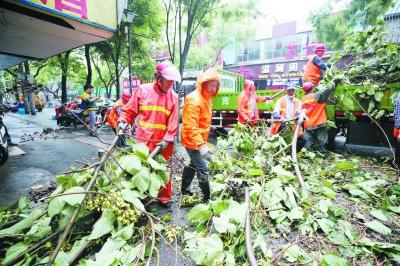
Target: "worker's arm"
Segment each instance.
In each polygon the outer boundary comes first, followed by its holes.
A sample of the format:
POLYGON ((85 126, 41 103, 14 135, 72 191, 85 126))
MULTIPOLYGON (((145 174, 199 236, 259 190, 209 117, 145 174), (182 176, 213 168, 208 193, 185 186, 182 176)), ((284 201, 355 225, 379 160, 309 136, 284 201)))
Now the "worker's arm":
POLYGON ((395 128, 399 128, 400 130, 400 100, 399 98, 396 102, 394 110, 394 126, 395 128))
POLYGON ((178 104, 178 100, 176 96, 176 98, 175 105, 174 105, 170 115, 168 119, 167 126, 167 130, 163 138, 163 141, 170 142, 174 142, 176 134, 177 134, 179 122, 178 124, 178 113, 179 109, 178 104))
POLYGON ((327 65, 328 64, 325 64, 319 56, 314 56, 313 61, 314 64, 320 67, 320 69, 325 70, 328 68, 327 65))
POLYGON ((315 93, 315 100, 318 102, 322 103, 326 103, 329 98, 330 95, 333 91, 335 87, 335 85, 334 84, 330 84, 328 87, 328 88, 321 90, 315 93))
POLYGON ((281 106, 281 102, 279 99, 275 104, 274 109, 272 113, 272 118, 277 120, 281 119, 280 112, 281 106))
POLYGON ((122 107, 121 110, 121 114, 119 120, 118 118, 118 122, 123 121, 131 125, 135 119, 139 112, 139 102, 141 97, 141 93, 142 91, 141 87, 138 87, 138 88, 134 90, 132 96, 127 104, 122 107))

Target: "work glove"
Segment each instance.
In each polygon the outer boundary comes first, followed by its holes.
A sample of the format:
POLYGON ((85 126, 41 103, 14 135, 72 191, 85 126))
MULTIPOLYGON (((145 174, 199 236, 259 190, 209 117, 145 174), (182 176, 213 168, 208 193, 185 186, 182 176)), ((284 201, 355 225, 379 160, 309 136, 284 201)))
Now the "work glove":
POLYGON ((206 144, 204 145, 202 145, 199 149, 199 151, 201 155, 204 159, 208 161, 212 161, 213 157, 212 153, 206 144))
POLYGON ((170 142, 165 141, 161 141, 155 146, 160 146, 162 150, 163 150, 168 147, 169 143, 170 142))
POLYGON ((125 121, 121 121, 118 123, 117 130, 118 131, 116 131, 118 135, 122 135, 126 133, 128 129, 128 125, 125 121))
POLYGON ((272 116, 274 120, 280 120, 283 118, 277 113, 273 113, 272 116))

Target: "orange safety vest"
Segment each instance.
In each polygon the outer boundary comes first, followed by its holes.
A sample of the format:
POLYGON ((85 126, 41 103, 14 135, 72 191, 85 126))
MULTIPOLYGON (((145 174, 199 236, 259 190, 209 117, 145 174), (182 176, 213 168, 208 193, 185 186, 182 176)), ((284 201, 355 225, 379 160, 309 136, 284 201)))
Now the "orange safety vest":
POLYGON ((327 123, 327 119, 326 110, 325 111, 326 104, 324 103, 317 102, 315 99, 315 93, 311 93, 303 96, 302 101, 302 107, 308 119, 304 121, 304 128, 306 129, 316 127, 327 123))
MULTIPOLYGON (((279 115, 284 118, 286 118, 286 96, 284 96, 279 99, 278 98, 277 105, 278 103, 280 107, 279 110, 279 115)), ((274 135, 279 134, 282 122, 277 122, 275 123, 273 123, 271 127, 271 134, 274 135)), ((294 101, 294 106, 293 115, 301 109, 301 101, 295 98, 294 101)), ((296 125, 291 125, 291 129, 293 133, 294 132, 296 125)), ((301 136, 303 134, 302 130, 301 128, 297 136, 301 136)))
POLYGON ((319 66, 315 65, 313 61, 314 56, 308 60, 308 61, 305 67, 304 72, 302 76, 302 80, 305 82, 311 82, 315 84, 316 85, 320 82, 320 78, 321 74, 320 75, 321 70, 319 66))
POLYGON ((394 128, 393 135, 395 138, 398 138, 400 133, 400 129, 398 128, 394 128))

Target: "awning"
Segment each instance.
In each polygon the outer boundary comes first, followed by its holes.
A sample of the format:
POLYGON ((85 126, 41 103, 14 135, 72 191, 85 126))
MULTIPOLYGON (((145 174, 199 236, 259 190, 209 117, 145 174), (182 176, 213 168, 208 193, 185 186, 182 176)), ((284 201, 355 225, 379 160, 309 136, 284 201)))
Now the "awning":
POLYGON ((108 1, 91 0, 28 0, 8 1, 0 1, 0 69, 4 69, 24 61, 32 59, 44 59, 84 45, 109 39, 117 29, 119 18, 127 1, 107 0, 108 1))

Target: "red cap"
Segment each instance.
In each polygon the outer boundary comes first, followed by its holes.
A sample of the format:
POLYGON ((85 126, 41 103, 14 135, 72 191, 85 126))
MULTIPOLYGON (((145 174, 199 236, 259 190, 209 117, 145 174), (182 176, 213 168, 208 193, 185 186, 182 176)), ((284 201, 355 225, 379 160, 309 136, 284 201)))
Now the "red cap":
POLYGON ((158 64, 157 64, 156 68, 156 72, 167 80, 172 80, 180 83, 181 81, 181 76, 179 71, 171 62, 165 61, 158 64))
POLYGON ((314 87, 315 86, 314 83, 310 82, 305 82, 303 85, 303 89, 304 91, 308 91, 314 87))
POLYGON ((316 45, 316 46, 314 50, 314 52, 321 51, 325 51, 326 50, 326 46, 323 44, 320 44, 316 45))

